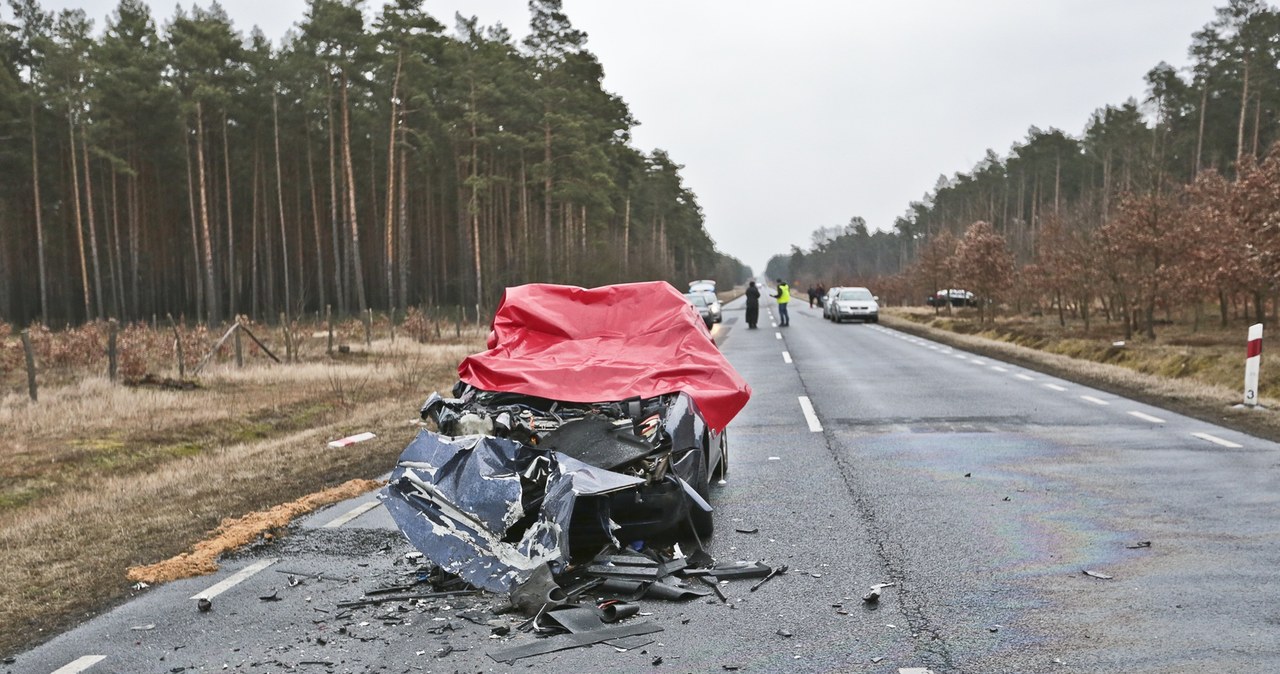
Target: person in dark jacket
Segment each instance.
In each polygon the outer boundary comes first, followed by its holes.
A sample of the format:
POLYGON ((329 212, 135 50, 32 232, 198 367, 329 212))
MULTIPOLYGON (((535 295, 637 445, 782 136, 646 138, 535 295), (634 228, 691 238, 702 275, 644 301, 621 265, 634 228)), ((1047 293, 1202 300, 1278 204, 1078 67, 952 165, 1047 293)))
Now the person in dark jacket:
POLYGON ((746 320, 749 329, 756 329, 759 315, 759 306, 760 292, 754 281, 750 281, 745 293, 746 297, 746 320))

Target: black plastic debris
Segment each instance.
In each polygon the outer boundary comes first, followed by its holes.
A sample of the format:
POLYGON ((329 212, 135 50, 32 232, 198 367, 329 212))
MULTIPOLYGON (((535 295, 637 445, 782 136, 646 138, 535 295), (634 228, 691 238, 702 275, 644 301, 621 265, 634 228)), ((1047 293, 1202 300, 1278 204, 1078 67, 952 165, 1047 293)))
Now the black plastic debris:
POLYGON ((559 608, 542 612, 535 619, 535 626, 540 630, 557 627, 574 634, 589 632, 605 628, 602 611, 593 606, 573 606, 559 608))
POLYGON ((710 588, 715 593, 719 600, 723 603, 727 601, 727 597, 720 588, 718 583, 713 580, 711 580, 704 576, 700 576, 696 578, 710 588))
POLYGON ((550 568, 545 564, 535 569, 530 577, 513 589, 509 596, 512 606, 526 615, 535 614, 545 609, 564 605, 568 600, 568 595, 553 579, 550 568))
POLYGON ((1086 569, 1081 571, 1084 575, 1098 579, 1109 580, 1114 578, 1114 576, 1107 574, 1086 569))
POLYGON ((200 612, 206 612, 210 611, 212 607, 212 603, 210 599, 204 597, 200 597, 197 601, 197 607, 200 612))
POLYGON ((1151 541, 1140 541, 1128 544, 1125 548, 1132 549, 1136 549, 1149 548, 1153 545, 1151 541))
POLYGON ((509 663, 525 658, 593 644, 608 642, 617 639, 642 635, 663 631, 662 627, 654 623, 635 623, 631 624, 613 626, 580 634, 567 634, 543 639, 488 654, 490 658, 498 662, 509 663))
POLYGON ((785 574, 789 568, 785 564, 774 568, 771 572, 758 582, 751 587, 749 591, 754 592, 778 575, 785 574))
POLYGON ((721 580, 757 578, 764 578, 770 576, 774 571, 770 566, 758 562, 738 562, 727 564, 722 564, 706 569, 688 569, 684 574, 691 577, 702 576, 709 576, 721 580))
POLYGON ((636 604, 617 601, 607 601, 599 607, 601 611, 604 622, 609 623, 614 623, 633 616, 638 615, 640 607, 636 604))
POLYGON ((282 601, 282 598, 278 596, 278 590, 274 590, 270 595, 258 596, 259 600, 266 602, 271 602, 282 601))
POLYGON ((748 534, 755 534, 759 533, 759 527, 751 527, 749 528, 737 528, 735 529, 737 533, 748 534))

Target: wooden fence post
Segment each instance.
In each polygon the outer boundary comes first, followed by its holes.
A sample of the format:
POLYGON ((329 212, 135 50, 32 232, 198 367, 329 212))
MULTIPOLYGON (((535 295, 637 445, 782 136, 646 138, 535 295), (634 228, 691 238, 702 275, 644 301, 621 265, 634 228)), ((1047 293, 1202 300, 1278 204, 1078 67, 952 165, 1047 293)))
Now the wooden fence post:
POLYGON ((25 329, 21 331, 21 340, 24 348, 28 383, 28 390, 30 399, 34 402, 38 400, 34 351, 29 334, 29 330, 25 329))
POLYGON ((372 308, 369 308, 366 313, 365 318, 365 337, 366 347, 371 347, 372 331, 373 312, 372 308))
MULTIPOLYGON (((240 329, 236 329, 234 335, 234 344, 235 362, 238 369, 243 368, 244 364, 243 349, 240 329)), ((237 316, 236 322, 237 328, 240 324, 239 319, 237 316)))
POLYGON ((176 324, 171 314, 166 314, 175 339, 177 362, 179 377, 180 381, 185 379, 185 366, 182 340, 176 324))
POLYGON ((283 334, 285 349, 285 362, 292 362, 292 351, 289 326, 286 312, 285 314, 283 311, 280 315, 280 322, 283 334))
POLYGON ((327 355, 332 356, 334 344, 334 329, 331 305, 326 305, 325 310, 325 316, 328 330, 327 343, 327 355))
POLYGON ((109 330, 108 343, 108 373, 110 381, 115 382, 117 378, 117 367, 118 363, 117 350, 118 322, 113 318, 108 321, 109 330))
POLYGON ((455 338, 460 340, 462 326, 464 309, 462 305, 459 305, 456 315, 455 326, 455 338))

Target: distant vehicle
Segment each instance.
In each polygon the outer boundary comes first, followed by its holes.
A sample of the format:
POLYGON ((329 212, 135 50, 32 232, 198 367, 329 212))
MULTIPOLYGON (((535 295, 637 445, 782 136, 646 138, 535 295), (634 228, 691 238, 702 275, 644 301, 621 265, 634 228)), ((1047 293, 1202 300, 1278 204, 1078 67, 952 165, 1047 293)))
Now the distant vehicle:
POLYGON ((977 302, 973 293, 962 289, 947 289, 943 290, 939 290, 932 296, 926 299, 927 306, 947 306, 948 302, 952 306, 956 307, 971 306, 976 306, 977 302))
POLYGON ((717 295, 711 291, 700 291, 696 294, 701 294, 706 300, 710 308, 713 319, 715 323, 721 323, 723 319, 722 304, 717 295))
POLYGON ((859 319, 874 323, 878 323, 878 299, 866 288, 860 287, 839 288, 838 293, 829 296, 830 311, 831 319, 838 323, 848 320, 859 319))
POLYGON ((823 318, 829 320, 833 320, 831 310, 834 305, 835 298, 843 288, 837 286, 829 289, 822 299, 823 318))
POLYGON ((704 293, 696 292, 686 293, 685 296, 696 310, 703 320, 707 328, 710 329, 716 321, 716 314, 712 313, 711 304, 704 293))
POLYGON ((713 280, 697 280, 689 282, 689 292, 694 292, 707 291, 715 293, 716 289, 716 282, 713 280))

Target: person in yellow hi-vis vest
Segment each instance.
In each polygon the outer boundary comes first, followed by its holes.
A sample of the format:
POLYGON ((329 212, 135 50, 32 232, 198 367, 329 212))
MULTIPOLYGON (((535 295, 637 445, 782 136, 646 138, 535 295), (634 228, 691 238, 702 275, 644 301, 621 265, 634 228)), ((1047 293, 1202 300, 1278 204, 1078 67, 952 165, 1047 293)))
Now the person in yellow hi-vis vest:
POLYGON ((772 297, 777 298, 777 302, 779 309, 779 326, 784 327, 789 326, 788 304, 790 299, 789 285, 782 279, 780 278, 776 280, 776 293, 772 294, 772 297))

